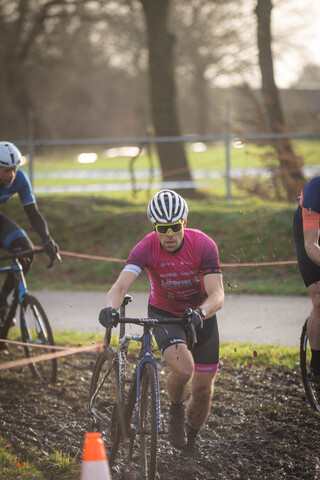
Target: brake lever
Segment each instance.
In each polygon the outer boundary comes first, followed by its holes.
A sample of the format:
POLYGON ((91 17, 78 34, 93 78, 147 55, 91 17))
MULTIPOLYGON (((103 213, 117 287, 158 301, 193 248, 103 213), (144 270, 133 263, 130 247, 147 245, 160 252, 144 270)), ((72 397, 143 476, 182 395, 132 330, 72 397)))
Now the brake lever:
POLYGON ((111 325, 106 328, 106 330, 104 340, 105 345, 109 346, 110 344, 111 339, 111 335, 112 325, 111 325))
POLYGON ((192 337, 193 347, 197 342, 197 336, 195 327, 193 323, 194 322, 190 322, 190 324, 189 324, 191 329, 192 337))
POLYGON ((106 327, 106 330, 104 339, 104 343, 108 346, 110 345, 111 339, 111 334, 112 328, 117 326, 117 322, 118 323, 116 318, 117 314, 116 310, 113 314, 112 312, 113 321, 111 324, 106 327))
MULTIPOLYGON (((192 339, 192 343, 188 345, 189 350, 192 350, 194 346, 197 342, 197 337, 196 330, 194 324, 191 319, 192 317, 192 311, 189 307, 186 311, 187 317, 187 325, 191 332, 192 339)), ((190 343, 189 341, 188 343, 190 343)))
POLYGON ((61 263, 62 263, 62 259, 59 253, 57 252, 54 258, 51 258, 50 261, 47 266, 48 269, 51 269, 56 259, 61 263))

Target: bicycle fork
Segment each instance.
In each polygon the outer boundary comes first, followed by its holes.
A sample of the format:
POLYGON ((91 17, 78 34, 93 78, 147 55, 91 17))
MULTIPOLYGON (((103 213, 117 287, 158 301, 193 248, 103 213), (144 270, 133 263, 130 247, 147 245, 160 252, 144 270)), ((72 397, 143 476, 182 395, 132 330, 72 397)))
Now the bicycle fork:
POLYGON ((146 331, 143 337, 142 342, 142 357, 137 365, 137 378, 136 403, 135 422, 138 434, 141 434, 139 423, 140 405, 141 405, 140 398, 140 391, 142 376, 142 368, 144 364, 151 363, 154 367, 156 378, 156 388, 157 410, 157 428, 159 434, 165 433, 164 428, 161 430, 160 410, 160 391, 159 380, 158 367, 156 362, 153 357, 151 348, 152 342, 152 335, 150 331, 146 331))

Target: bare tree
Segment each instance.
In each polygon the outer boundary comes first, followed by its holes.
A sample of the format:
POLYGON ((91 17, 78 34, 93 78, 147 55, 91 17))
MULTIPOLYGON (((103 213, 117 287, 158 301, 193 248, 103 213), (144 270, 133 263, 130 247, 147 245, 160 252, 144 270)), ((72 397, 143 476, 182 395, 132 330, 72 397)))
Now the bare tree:
MULTIPOLYGON (((230 77, 230 73, 235 71, 239 74, 245 68, 238 53, 245 48, 244 42, 239 34, 241 29, 246 27, 247 17, 243 15, 239 6, 244 2, 240 0, 208 0, 204 2, 200 0, 194 0, 187 2, 180 0, 174 0, 173 18, 174 22, 174 27, 178 40, 177 67, 177 81, 184 95, 183 103, 192 105, 193 131, 198 134, 205 135, 214 133, 210 124, 210 113, 217 117, 218 106, 212 101, 210 88, 215 82, 217 77, 222 74, 230 77)), ((246 72, 248 69, 248 57, 246 57, 246 72)))
MULTIPOLYGON (((147 39, 149 55, 150 92, 152 116, 154 125, 155 135, 160 137, 171 136, 181 136, 176 103, 176 90, 174 64, 174 56, 175 38, 169 27, 170 12, 171 0, 140 0, 142 5, 146 21, 147 31, 147 39)), ((157 146, 164 181, 184 180, 192 181, 184 146, 182 143, 163 142, 165 143, 158 143, 157 146)), ((193 188, 185 194, 192 193, 193 188)))
MULTIPOLYGON (((271 16, 272 4, 271 0, 258 0, 255 11, 257 18, 257 30, 259 57, 259 61, 262 79, 262 90, 265 109, 268 117, 270 131, 274 133, 285 133, 287 130, 281 105, 278 90, 275 82, 274 75, 273 60, 271 44, 271 16)), ((302 171, 302 158, 295 155, 289 139, 279 139, 275 141, 275 146, 279 160, 281 181, 287 195, 289 201, 294 201, 297 195, 305 181, 302 171)))

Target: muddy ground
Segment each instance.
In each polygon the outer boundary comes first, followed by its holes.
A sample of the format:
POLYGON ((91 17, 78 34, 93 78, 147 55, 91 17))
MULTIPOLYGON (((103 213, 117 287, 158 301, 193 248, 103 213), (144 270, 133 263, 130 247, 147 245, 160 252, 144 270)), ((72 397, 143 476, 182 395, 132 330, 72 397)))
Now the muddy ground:
MULTIPOLYGON (((201 432, 195 453, 185 453, 171 448, 165 435, 161 435, 158 466, 158 479, 175 480, 210 480, 305 479, 312 480, 320 478, 320 418, 306 403, 299 371, 281 372, 272 369, 262 370, 242 366, 238 367, 222 364, 219 370, 212 409, 205 428, 201 432)), ((16 453, 24 458, 26 448, 35 447, 44 456, 46 452, 61 451, 81 460, 84 433, 91 430, 87 418, 87 403, 91 374, 95 360, 95 353, 59 360, 58 382, 53 385, 42 385, 33 381, 28 368, 0 372, 0 434, 10 441, 16 453)), ((164 392, 165 366, 162 364, 162 410, 166 419, 167 409, 167 399, 164 392)), ((118 465, 112 469, 112 480, 125 478, 123 471, 127 470, 126 466, 118 465)), ((0 362, 8 359, 0 355, 0 362)), ((53 479, 48 472, 47 480, 53 479)), ((58 480, 65 480, 60 475, 58 480)))

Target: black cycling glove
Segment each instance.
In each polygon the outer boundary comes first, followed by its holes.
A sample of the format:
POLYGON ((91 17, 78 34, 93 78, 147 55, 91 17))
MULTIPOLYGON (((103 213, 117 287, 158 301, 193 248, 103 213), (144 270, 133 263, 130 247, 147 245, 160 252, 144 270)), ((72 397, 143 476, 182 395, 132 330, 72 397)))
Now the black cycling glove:
POLYGON ((107 328, 111 325, 115 327, 117 326, 119 315, 116 309, 112 307, 106 307, 101 310, 99 316, 99 320, 100 324, 107 328))
POLYGON ((52 260, 54 260, 59 252, 59 248, 58 244, 55 243, 51 237, 49 237, 44 243, 43 245, 47 254, 50 258, 52 260))
POLYGON ((203 327, 203 318, 200 312, 196 309, 197 310, 192 310, 190 314, 190 309, 187 309, 184 313, 182 318, 186 324, 190 323, 190 320, 194 325, 196 330, 204 328, 203 327))

